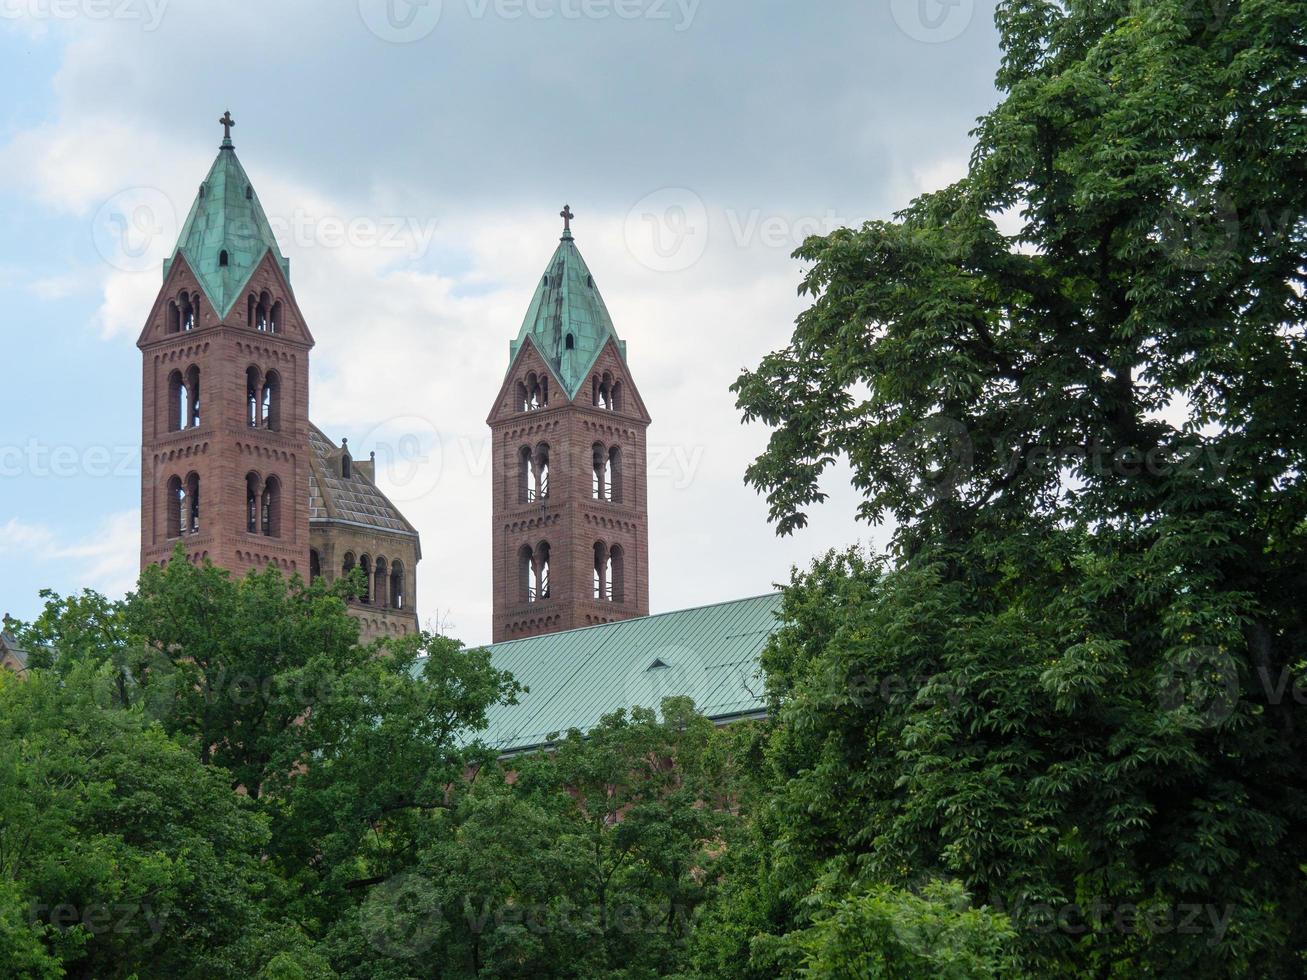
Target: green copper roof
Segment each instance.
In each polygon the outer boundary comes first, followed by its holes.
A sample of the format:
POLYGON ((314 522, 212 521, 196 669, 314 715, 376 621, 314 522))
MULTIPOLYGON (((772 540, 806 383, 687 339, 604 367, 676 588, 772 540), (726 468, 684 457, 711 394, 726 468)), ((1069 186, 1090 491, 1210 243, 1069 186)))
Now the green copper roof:
POLYGON ((226 316, 257 266, 269 249, 289 279, 289 260, 282 255, 268 220, 249 179, 238 159, 230 139, 226 139, 190 210, 172 258, 164 263, 165 279, 177 254, 181 253, 197 276, 208 299, 220 316, 226 316), (225 251, 227 257, 225 266, 222 258, 225 251))
POLYGON ((764 713, 765 705, 760 655, 771 634, 779 627, 780 593, 497 644, 489 647, 494 667, 509 671, 530 690, 514 705, 490 708, 487 729, 477 734, 487 744, 505 754, 544 747, 554 734, 576 729, 588 732, 605 714, 638 706, 658 708, 665 697, 689 696, 703 715, 720 722, 764 713))
POLYGON ((567 390, 569 398, 574 398, 608 339, 614 339, 624 359, 626 355, 625 343, 618 338, 610 316, 592 276, 577 248, 570 231, 565 231, 562 239, 536 289, 518 337, 510 343, 510 362, 514 360, 529 336, 567 390), (572 342, 570 349, 567 339, 570 335, 572 342))

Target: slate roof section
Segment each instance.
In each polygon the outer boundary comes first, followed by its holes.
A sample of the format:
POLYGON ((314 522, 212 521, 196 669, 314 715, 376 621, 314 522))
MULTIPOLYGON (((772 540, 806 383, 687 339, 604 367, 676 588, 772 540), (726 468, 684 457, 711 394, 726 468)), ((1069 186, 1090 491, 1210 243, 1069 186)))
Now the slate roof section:
POLYGON ((494 667, 508 671, 529 690, 516 706, 496 706, 489 711, 487 727, 478 737, 505 756, 546 746, 552 734, 593 728, 605 714, 638 706, 657 708, 665 697, 684 695, 693 699, 699 712, 720 723, 765 713, 765 691, 759 655, 779 625, 780 593, 772 594, 497 644, 489 647, 494 667))
POLYGON ((28 662, 28 657, 25 651, 20 648, 14 634, 7 629, 0 630, 0 666, 7 666, 11 669, 21 672, 26 670, 28 662))
POLYGON ((625 360, 627 346, 617 335, 613 322, 592 275, 580 253, 570 232, 566 231, 537 286, 517 339, 510 342, 510 368, 528 336, 567 390, 569 398, 575 398, 607 341, 612 338, 625 360), (566 339, 570 334, 574 345, 569 350, 566 339))
POLYGON ((271 251, 289 282, 289 260, 281 253, 271 226, 248 177, 236 155, 231 140, 224 140, 214 164, 198 192, 184 225, 172 257, 163 264, 165 280, 178 253, 184 254, 188 265, 196 275, 208 300, 223 318, 228 314, 264 255, 271 251), (224 250, 229 258, 225 267, 220 260, 224 250))
POLYGON ((417 532, 390 500, 377 487, 366 471, 370 464, 355 461, 349 478, 343 477, 340 462, 344 447, 338 447, 316 426, 310 425, 311 462, 309 483, 310 489, 309 513, 310 521, 341 522, 397 534, 418 536, 417 532))

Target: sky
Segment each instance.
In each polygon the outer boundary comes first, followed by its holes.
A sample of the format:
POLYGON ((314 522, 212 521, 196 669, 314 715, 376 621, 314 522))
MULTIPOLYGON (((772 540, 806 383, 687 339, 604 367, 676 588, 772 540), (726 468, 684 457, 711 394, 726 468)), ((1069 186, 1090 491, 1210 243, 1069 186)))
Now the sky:
POLYGON ((997 102, 992 80, 999 57, 991 0, 223 0, 0 0, 0 277, 0 611, 31 619, 41 608, 40 590, 128 592, 139 566, 141 354, 134 345, 161 284, 161 268, 223 135, 217 119, 228 108, 237 121, 232 138, 291 263, 291 284, 313 334, 311 419, 336 441, 346 436, 355 455, 378 452, 378 482, 423 534, 416 598, 421 619, 475 644, 491 633, 489 411, 508 365, 508 349, 561 231, 560 208, 572 205, 574 234, 629 351, 629 369, 651 413, 649 483, 652 612, 764 593, 831 547, 884 547, 889 531, 857 522, 846 470, 833 470, 807 530, 779 539, 767 521, 766 503, 742 478, 769 436, 763 425, 743 426, 729 385, 787 340, 805 301, 796 293, 804 268, 791 254, 805 236, 883 218, 964 174, 975 120, 997 102))

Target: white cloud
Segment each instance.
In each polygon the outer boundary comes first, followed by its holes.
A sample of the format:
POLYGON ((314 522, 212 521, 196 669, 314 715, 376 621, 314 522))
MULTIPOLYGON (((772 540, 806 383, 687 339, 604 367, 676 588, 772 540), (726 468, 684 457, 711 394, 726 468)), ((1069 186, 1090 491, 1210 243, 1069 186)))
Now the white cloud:
POLYGON ((70 567, 60 577, 74 584, 70 588, 92 588, 111 597, 120 597, 134 587, 139 569, 139 511, 133 510, 107 516, 92 535, 81 541, 63 541, 57 530, 12 519, 0 528, 0 555, 22 555, 24 560, 41 567, 59 563, 70 567))

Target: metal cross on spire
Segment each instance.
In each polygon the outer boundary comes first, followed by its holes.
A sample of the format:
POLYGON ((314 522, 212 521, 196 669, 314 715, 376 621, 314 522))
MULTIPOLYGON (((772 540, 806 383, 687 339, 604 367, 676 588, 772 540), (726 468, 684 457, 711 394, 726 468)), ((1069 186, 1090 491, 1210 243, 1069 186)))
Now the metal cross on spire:
POLYGON ((224 128, 224 142, 230 142, 231 134, 231 129, 235 126, 235 122, 228 109, 218 121, 224 128))
POLYGON ((564 234, 569 236, 571 231, 570 227, 571 221, 575 216, 570 208, 570 204, 565 204, 564 209, 560 212, 560 216, 564 219, 564 234))

